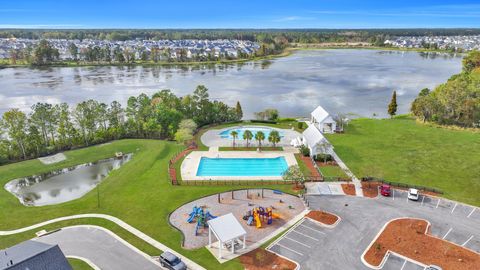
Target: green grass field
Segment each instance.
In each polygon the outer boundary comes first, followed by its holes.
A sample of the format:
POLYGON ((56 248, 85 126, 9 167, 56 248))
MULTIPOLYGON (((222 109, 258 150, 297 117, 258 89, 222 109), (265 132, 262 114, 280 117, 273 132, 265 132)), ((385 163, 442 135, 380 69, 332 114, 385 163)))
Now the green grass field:
POLYGON ((480 206, 480 133, 469 131, 454 130, 424 125, 404 116, 393 119, 376 120, 372 119, 355 119, 347 126, 344 134, 327 135, 327 137, 334 146, 337 153, 357 177, 372 176, 383 178, 392 181, 438 188, 445 192, 444 197, 475 205, 480 206))
POLYGON ((68 262, 69 262, 73 269, 74 270, 93 270, 93 268, 91 267, 85 262, 81 260, 72 258, 68 258, 68 262))
MULTIPOLYGON (((242 269, 241 265, 237 259, 221 265, 205 248, 194 250, 184 250, 181 246, 181 233, 168 224, 168 214, 185 203, 200 197, 234 189, 245 188, 245 186, 171 186, 168 180, 167 173, 168 162, 173 155, 184 147, 172 142, 153 140, 121 140, 107 144, 66 152, 67 160, 54 165, 44 165, 37 160, 32 160, 8 165, 0 166, 0 185, 4 186, 10 179, 47 172, 53 170, 113 156, 115 152, 134 153, 132 160, 110 174, 100 185, 100 208, 97 208, 97 192, 93 190, 80 199, 57 205, 38 207, 27 207, 20 204, 17 198, 2 188, 0 194, 0 230, 11 230, 31 225, 43 221, 58 217, 76 214, 89 213, 102 213, 112 215, 119 218, 161 242, 194 260, 208 269, 242 269)), ((104 220, 91 218, 87 219, 66 221, 53 224, 24 233, 0 237, 0 248, 4 248, 33 237, 35 232, 44 229, 49 230, 66 226, 82 224, 92 224, 102 226, 112 231, 150 255, 158 255, 160 251, 153 247, 111 222, 104 220)), ((273 186, 268 187, 289 192, 292 187, 287 185, 273 186)))
POLYGON ((348 178, 348 177, 342 169, 338 166, 323 166, 319 167, 321 172, 324 177, 329 178, 339 178, 337 177, 344 178, 348 178))

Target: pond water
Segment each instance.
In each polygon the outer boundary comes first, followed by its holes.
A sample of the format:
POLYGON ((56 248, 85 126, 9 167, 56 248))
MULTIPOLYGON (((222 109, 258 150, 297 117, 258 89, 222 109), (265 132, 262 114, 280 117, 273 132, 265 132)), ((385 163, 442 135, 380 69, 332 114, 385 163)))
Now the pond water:
POLYGON ((113 158, 80 165, 52 172, 42 175, 38 175, 12 180, 5 185, 5 189, 15 195, 20 201, 23 204, 31 206, 40 206, 57 204, 73 200, 81 197, 93 189, 108 175, 110 171, 117 169, 130 159, 132 155, 128 154, 119 159, 113 158))
POLYGON ((354 113, 369 117, 374 113, 384 117, 393 90, 397 90, 399 107, 399 113, 408 112, 411 102, 423 87, 433 88, 461 70, 461 55, 451 55, 447 54, 351 49, 353 50, 324 50, 298 51, 289 56, 269 61, 256 61, 238 64, 228 64, 185 66, 77 67, 61 67, 41 69, 21 68, 10 68, 0 69, 0 113, 12 108, 28 110, 33 103, 40 101, 55 103, 64 102, 75 104, 86 99, 91 98, 107 103, 116 100, 125 105, 129 96, 145 93, 151 94, 161 89, 169 88, 180 96, 191 93, 197 85, 202 84, 209 88, 211 98, 223 101, 233 106, 237 100, 241 101, 245 117, 249 118, 253 117, 253 113, 269 107, 279 109, 281 116, 305 116, 320 104, 331 113, 354 113))

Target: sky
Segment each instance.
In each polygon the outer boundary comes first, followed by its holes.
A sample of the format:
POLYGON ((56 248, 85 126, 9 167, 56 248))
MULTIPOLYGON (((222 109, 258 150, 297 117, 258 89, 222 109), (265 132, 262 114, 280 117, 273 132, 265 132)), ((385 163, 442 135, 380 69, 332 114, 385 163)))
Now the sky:
POLYGON ((383 1, 357 0, 292 0, 288 1, 278 0, 249 1, 211 0, 206 1, 138 0, 134 1, 110 0, 83 0, 79 1, 61 0, 0 0, 0 28, 145 28, 337 28, 480 28, 480 1, 448 0, 427 1, 423 0, 383 1))

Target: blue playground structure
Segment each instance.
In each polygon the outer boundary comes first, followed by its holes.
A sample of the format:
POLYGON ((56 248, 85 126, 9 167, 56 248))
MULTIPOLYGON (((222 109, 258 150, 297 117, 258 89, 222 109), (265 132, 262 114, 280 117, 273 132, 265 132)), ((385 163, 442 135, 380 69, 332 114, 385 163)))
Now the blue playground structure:
POLYGON ((195 235, 196 237, 198 235, 198 231, 201 227, 205 228, 209 227, 207 221, 215 218, 218 217, 213 215, 208 211, 205 212, 201 207, 194 206, 194 207, 187 220, 188 223, 192 223, 196 220, 195 235))

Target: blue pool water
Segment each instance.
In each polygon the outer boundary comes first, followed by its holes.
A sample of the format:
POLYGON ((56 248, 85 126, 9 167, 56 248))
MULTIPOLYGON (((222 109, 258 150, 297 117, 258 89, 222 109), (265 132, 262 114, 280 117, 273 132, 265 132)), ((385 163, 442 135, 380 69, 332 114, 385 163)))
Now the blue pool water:
POLYGON ((289 168, 284 157, 270 158, 212 158, 202 157, 197 172, 197 176, 280 176, 289 168))
MULTIPOLYGON (((255 134, 259 131, 262 131, 265 135, 265 140, 267 140, 270 133, 273 129, 269 128, 253 127, 243 127, 239 128, 233 128, 225 130, 219 133, 222 139, 223 138, 232 139, 231 132, 235 130, 238 134, 238 138, 237 139, 243 140, 243 135, 246 130, 250 130, 252 132, 254 141, 255 134)), ((283 136, 282 132, 278 132, 280 133, 280 137, 284 137, 283 136)))

